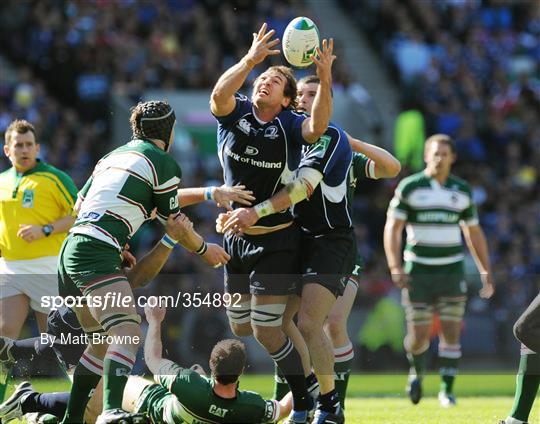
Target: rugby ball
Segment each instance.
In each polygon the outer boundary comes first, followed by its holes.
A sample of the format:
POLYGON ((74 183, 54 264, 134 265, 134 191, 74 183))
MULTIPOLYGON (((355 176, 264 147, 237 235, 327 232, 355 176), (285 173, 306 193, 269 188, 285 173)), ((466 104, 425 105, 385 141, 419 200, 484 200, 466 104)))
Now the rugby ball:
POLYGON ((290 22, 285 29, 282 41, 282 46, 285 58, 293 67, 303 68, 308 66, 313 63, 311 56, 316 53, 315 48, 320 46, 320 38, 318 28, 312 20, 306 17, 297 17, 290 22))

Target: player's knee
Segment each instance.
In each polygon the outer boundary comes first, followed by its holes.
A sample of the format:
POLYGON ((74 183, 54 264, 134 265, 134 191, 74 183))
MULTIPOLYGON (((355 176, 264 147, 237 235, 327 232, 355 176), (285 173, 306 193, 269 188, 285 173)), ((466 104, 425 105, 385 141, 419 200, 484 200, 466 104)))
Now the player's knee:
POLYGON ((525 343, 524 340, 528 339, 527 338, 528 328, 528 324, 527 320, 520 317, 515 323, 513 328, 513 332, 515 336, 520 342, 525 343))
POLYGON ((252 328, 250 323, 244 324, 240 324, 232 322, 229 322, 231 330, 235 336, 240 337, 244 337, 251 336, 253 333, 252 328))
POLYGON ((342 336, 346 333, 346 322, 341 314, 333 314, 333 313, 328 316, 324 326, 325 331, 332 340, 336 339, 342 336))
POLYGON ((5 337, 7 337, 13 339, 17 339, 19 336, 21 326, 17 323, 7 320, 3 320, 1 321, 0 322, 0 336, 5 337))
POLYGON ((306 316, 300 316, 298 320, 298 328, 307 343, 317 337, 320 337, 320 332, 323 328, 315 321, 310 319, 306 316))
POLYGON ((142 336, 142 332, 139 325, 134 323, 126 323, 124 324, 115 326, 109 329, 108 334, 109 336, 113 336, 113 340, 117 340, 120 342, 117 344, 134 345, 139 345, 141 341, 142 336))

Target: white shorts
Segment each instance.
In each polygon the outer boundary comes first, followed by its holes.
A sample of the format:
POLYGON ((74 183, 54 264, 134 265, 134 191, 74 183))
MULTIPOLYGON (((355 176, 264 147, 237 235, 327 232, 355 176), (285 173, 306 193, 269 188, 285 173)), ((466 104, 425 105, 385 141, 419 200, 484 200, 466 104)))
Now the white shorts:
POLYGON ((6 298, 20 294, 26 295, 30 300, 30 307, 35 311, 48 314, 50 308, 41 307, 41 302, 42 296, 58 296, 57 262, 58 256, 49 256, 30 260, 18 260, 10 261, 0 258, 0 299, 6 298))

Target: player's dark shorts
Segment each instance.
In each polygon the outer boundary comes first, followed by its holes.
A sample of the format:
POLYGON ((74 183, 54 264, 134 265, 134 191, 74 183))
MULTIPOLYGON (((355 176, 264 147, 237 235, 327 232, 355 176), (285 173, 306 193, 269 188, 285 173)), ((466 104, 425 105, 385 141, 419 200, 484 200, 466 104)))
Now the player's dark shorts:
POLYGON ((72 234, 67 237, 62 246, 59 258, 58 273, 59 295, 65 297, 70 296, 77 297, 83 295, 85 296, 94 290, 126 279, 121 267, 122 260, 119 251, 114 247, 104 242, 82 234, 72 234))
POLYGON ((225 291, 231 293, 266 295, 288 295, 296 292, 299 281, 299 267, 300 233, 298 227, 294 224, 289 227, 268 234, 258 235, 244 235, 240 237, 233 235, 224 235, 224 248, 231 257, 225 268, 225 291))
MULTIPOLYGON (((80 343, 62 343, 62 340, 80 340, 84 333, 77 319, 75 312, 65 306, 57 310, 52 310, 49 314, 47 320, 47 333, 56 337, 53 348, 60 361, 66 365, 66 368, 77 365, 86 347, 86 344, 80 343)), ((47 349, 49 345, 44 343, 39 343, 35 350, 39 351, 47 349)))
POLYGON ((467 296, 467 287, 464 277, 464 270, 463 261, 451 264, 434 266, 410 262, 405 262, 404 271, 412 278, 409 282, 410 289, 402 289, 402 303, 405 308, 407 322, 417 325, 428 325, 431 321, 434 313, 437 312, 442 321, 461 321, 464 315, 467 296))
POLYGON ((335 230, 330 233, 317 235, 311 235, 303 234, 301 242, 301 258, 302 284, 311 283, 317 283, 325 287, 333 293, 336 297, 342 295, 348 279, 355 269, 356 253, 356 241, 352 230, 335 230))
POLYGON ((404 270, 410 277, 408 297, 411 302, 415 302, 431 304, 435 303, 440 298, 462 298, 466 297, 467 291, 467 286, 464 277, 464 263, 461 261, 446 265, 426 265, 413 262, 406 262, 404 266, 404 270))

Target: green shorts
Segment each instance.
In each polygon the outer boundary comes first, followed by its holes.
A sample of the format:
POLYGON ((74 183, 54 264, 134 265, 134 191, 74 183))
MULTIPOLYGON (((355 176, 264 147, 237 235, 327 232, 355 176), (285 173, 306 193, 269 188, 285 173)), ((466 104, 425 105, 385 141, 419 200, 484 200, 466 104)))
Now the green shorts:
POLYGON ((104 242, 85 235, 77 234, 72 234, 67 237, 62 246, 59 257, 58 276, 59 295, 65 297, 70 296, 77 297, 83 295, 85 296, 94 290, 126 279, 121 267, 122 259, 118 250, 104 242))
MULTIPOLYGON (((134 413, 146 413, 150 418, 152 423, 163 423, 163 414, 165 405, 167 398, 173 396, 169 391, 159 384, 151 384, 145 388, 139 397, 135 405, 134 413)), ((174 418, 180 423, 185 422, 178 417, 177 417, 174 418)))
POLYGON ((410 277, 410 290, 403 290, 402 304, 405 308, 407 321, 422 324, 430 322, 433 313, 437 312, 442 320, 450 320, 457 321, 461 320, 464 314, 467 295, 467 285, 464 278, 464 265, 462 261, 451 264, 435 266, 409 262, 405 263, 404 270, 410 277))

